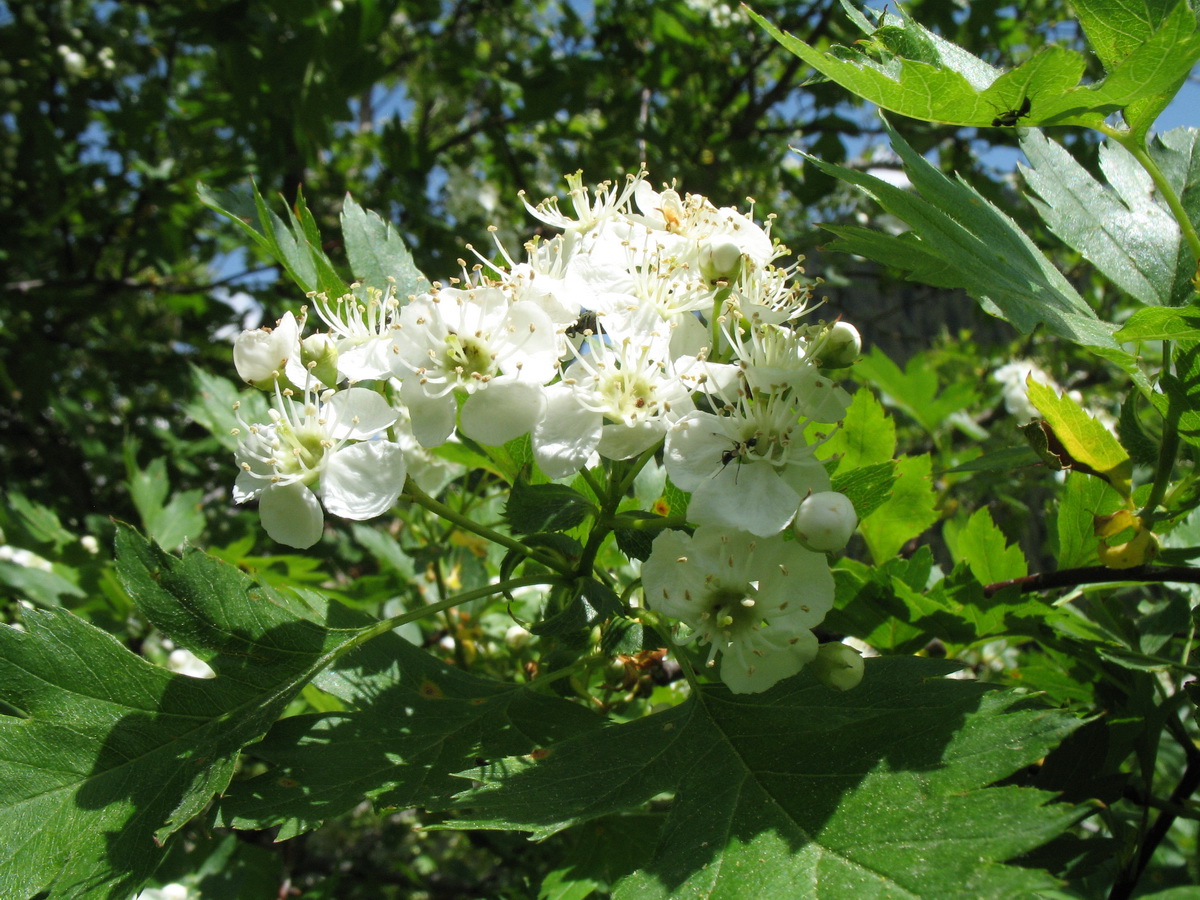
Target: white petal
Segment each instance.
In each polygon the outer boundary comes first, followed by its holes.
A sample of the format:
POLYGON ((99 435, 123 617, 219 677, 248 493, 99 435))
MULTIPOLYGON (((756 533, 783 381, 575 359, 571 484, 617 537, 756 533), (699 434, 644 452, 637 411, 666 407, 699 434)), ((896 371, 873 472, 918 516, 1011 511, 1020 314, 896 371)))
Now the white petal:
POLYGON ((752 653, 737 644, 723 651, 720 672, 722 681, 735 693, 758 693, 766 690, 785 678, 796 674, 815 657, 818 647, 817 639, 811 631, 803 630, 794 635, 795 643, 786 649, 767 653, 761 656, 752 653))
POLYGON ((402 397, 409 411, 413 435, 423 447, 432 448, 445 442, 454 431, 455 422, 457 414, 457 401, 452 391, 436 397, 431 397, 425 393, 415 379, 411 377, 402 383, 402 397))
POLYGON ((461 432, 468 437, 489 446, 499 446, 529 432, 541 417, 544 403, 543 391, 540 385, 514 381, 504 383, 492 382, 488 389, 475 392, 464 402, 461 412, 461 432))
POLYGON ((658 442, 666 432, 665 423, 660 419, 624 424, 611 423, 603 426, 599 444, 597 448, 600 455, 606 458, 617 460, 629 459, 640 454, 658 442))
POLYGON ((677 486, 686 491, 693 491, 711 479, 721 462, 723 452, 734 449, 735 442, 725 434, 721 418, 701 411, 693 411, 684 416, 672 425, 666 434, 665 463, 669 476, 677 486))
POLYGON ((545 408, 542 418, 533 430, 532 439, 535 460, 544 473, 551 478, 561 478, 577 472, 586 465, 600 438, 602 417, 597 412, 583 408, 575 398, 574 392, 568 385, 556 384, 545 388, 545 408))
POLYGON ((376 440, 352 445, 336 451, 324 466, 321 478, 321 494, 326 510, 331 514, 354 520, 365 520, 384 513, 394 505, 404 486, 407 468, 402 446, 397 443, 376 440))
POLYGON ((800 496, 781 479, 775 469, 767 463, 740 463, 736 460, 724 466, 713 476, 695 488, 688 509, 688 519, 698 524, 707 523, 730 526, 758 536, 771 536, 779 533, 790 523, 799 505, 800 496))
POLYGON ((260 519, 267 534, 275 541, 299 549, 309 548, 320 539, 323 527, 323 514, 317 498, 307 487, 298 482, 285 485, 276 485, 262 491, 259 507, 260 519))
POLYGON ((507 318, 507 328, 503 334, 497 336, 497 345, 504 343, 505 357, 501 362, 501 370, 507 375, 517 375, 521 380, 542 385, 552 379, 557 371, 559 342, 554 326, 546 312, 534 303, 527 301, 518 301, 511 306, 507 318))
POLYGON ((367 388, 356 387, 337 392, 321 406, 321 416, 325 420, 327 432, 336 440, 350 439, 364 440, 384 430, 395 422, 399 414, 381 395, 367 388))

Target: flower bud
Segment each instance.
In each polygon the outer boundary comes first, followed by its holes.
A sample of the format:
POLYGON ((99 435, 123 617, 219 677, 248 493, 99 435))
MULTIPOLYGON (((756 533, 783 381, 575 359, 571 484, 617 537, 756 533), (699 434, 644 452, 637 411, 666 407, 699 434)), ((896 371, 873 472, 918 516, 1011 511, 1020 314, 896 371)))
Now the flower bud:
POLYGON ((702 243, 700 254, 701 273, 707 281, 731 281, 739 273, 742 257, 742 248, 728 236, 716 236, 702 243))
POLYGON ((324 385, 331 388, 335 387, 339 379, 337 367, 338 350, 330 335, 323 333, 315 333, 301 341, 301 363, 324 385))
POLYGON ((518 624, 512 624, 506 631, 504 637, 505 643, 510 649, 518 651, 526 647, 531 641, 533 636, 530 631, 518 624))
POLYGON ((832 324, 820 347, 820 363, 823 368, 844 368, 849 366, 861 356, 862 346, 861 335, 853 325, 839 320, 832 324))
POLYGON ((864 675, 865 667, 863 657, 850 646, 839 642, 832 642, 819 645, 816 656, 809 665, 809 669, 820 682, 827 687, 835 690, 844 691, 852 689, 859 685, 864 675))
POLYGON ((239 376, 247 383, 262 390, 269 390, 273 388, 275 380, 282 377, 287 362, 298 349, 299 337, 299 328, 292 313, 288 311, 274 329, 265 328, 242 332, 235 340, 233 350, 234 363, 239 376))
POLYGON ((845 547, 857 526, 858 520, 852 503, 846 496, 837 492, 827 491, 808 495, 801 503, 792 524, 795 537, 807 549, 818 552, 830 552, 840 550, 845 547))

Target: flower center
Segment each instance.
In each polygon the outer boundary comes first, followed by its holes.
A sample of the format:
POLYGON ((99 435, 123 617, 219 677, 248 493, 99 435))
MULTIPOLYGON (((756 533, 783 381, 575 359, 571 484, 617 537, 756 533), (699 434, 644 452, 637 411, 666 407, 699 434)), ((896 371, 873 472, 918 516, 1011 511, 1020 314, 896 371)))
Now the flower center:
POLYGON ((485 379, 493 374, 492 357, 485 342, 476 337, 464 337, 451 331, 445 338, 445 349, 443 355, 443 364, 447 370, 453 371, 461 377, 480 379, 485 379))
POLYGON ((719 632, 727 640, 731 640, 736 632, 755 628, 762 621, 762 616, 757 610, 757 587, 751 583, 744 583, 737 586, 726 585, 716 588, 710 596, 708 611, 711 633, 719 632))

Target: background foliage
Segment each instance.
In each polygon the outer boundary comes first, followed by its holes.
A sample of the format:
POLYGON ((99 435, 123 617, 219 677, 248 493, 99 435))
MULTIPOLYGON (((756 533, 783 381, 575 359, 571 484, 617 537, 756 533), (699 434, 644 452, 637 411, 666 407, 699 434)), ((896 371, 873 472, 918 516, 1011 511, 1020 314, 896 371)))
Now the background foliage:
MULTIPOLYGON (((518 651, 499 653, 509 618, 497 610, 468 610, 406 635, 427 648, 378 638, 312 688, 301 687, 324 653, 373 616, 483 582, 490 559, 467 537, 404 520, 389 532, 341 525, 306 556, 284 555, 260 533, 253 514, 230 508, 230 335, 299 301, 274 264, 203 203, 196 183, 306 199, 334 261, 345 268, 338 218, 345 193, 393 223, 424 273, 450 271, 464 239, 486 248, 489 224, 511 239, 529 229, 512 196, 553 194, 564 172, 613 177, 646 160, 652 174, 725 203, 755 196, 789 246, 814 253, 808 271, 867 340, 850 422, 875 442, 842 447, 844 471, 901 459, 899 488, 868 523, 841 571, 830 633, 858 635, 885 653, 959 656, 984 680, 1033 686, 1062 710, 1108 713, 1107 724, 965 699, 966 729, 943 735, 945 771, 909 788, 948 836, 1013 811, 981 788, 1003 777, 1021 791, 1023 840, 977 836, 988 867, 1043 848, 1005 869, 1001 892, 1056 889, 1034 871, 1051 870, 1081 897, 1111 877, 1113 847, 1139 846, 1155 781, 1178 781, 1191 741, 1157 744, 1166 712, 1153 704, 1163 660, 1191 626, 1192 590, 1125 588, 1090 621, 1001 592, 985 604, 977 586, 1098 561, 1083 511, 1116 510, 1121 498, 1104 481, 1072 475, 1060 489, 1021 438, 994 369, 1014 357, 1033 358, 1093 407, 1119 417, 1121 441, 1140 473, 1153 463, 1155 428, 1115 401, 1126 382, 1044 331, 1019 337, 958 300, 938 306, 895 272, 819 251, 825 222, 853 249, 865 223, 887 231, 899 215, 876 185, 882 210, 846 184, 900 171, 898 158, 875 152, 885 126, 836 83, 822 81, 735 6, 700 2, 310 2, 0 3, 0 285, 0 473, 4 620, 22 623, 0 661, 46 643, 47 676, 82 685, 90 675, 54 664, 53 628, 74 629, 68 610, 115 636, 78 631, 78 648, 115 660, 128 705, 72 712, 101 736, 151 695, 188 721, 202 710, 203 758, 214 780, 235 770, 240 739, 284 713, 287 717, 244 766, 214 822, 187 826, 154 881, 185 880, 205 897, 273 897, 286 881, 305 897, 584 896, 643 866, 667 883, 707 861, 695 846, 651 858, 652 836, 690 810, 654 807, 663 790, 709 798, 723 785, 671 781, 694 747, 738 730, 768 711, 718 698, 674 724, 679 734, 645 784, 617 779, 621 801, 548 812, 488 789, 501 776, 536 797, 558 790, 553 766, 526 773, 506 758, 561 738, 602 769, 637 769, 651 743, 636 720, 605 746, 593 740, 594 721, 564 699, 547 718, 537 697, 479 683, 532 663, 518 651), (255 576, 273 596, 278 622, 221 623, 216 635, 131 602, 132 587, 169 562, 127 531, 118 568, 111 517, 135 523, 166 551, 190 541, 255 576), (479 768, 464 814, 449 800, 463 785, 392 782, 370 771, 326 785, 332 822, 319 829, 286 803, 288 760, 344 738, 400 753, 413 772, 449 753, 479 768), (356 714, 382 658, 406 652, 446 697, 444 739, 418 746, 356 714), (119 643, 161 666, 175 638, 203 644, 244 679, 196 684, 194 696, 171 696, 165 673, 119 653, 119 643), (1105 803, 1105 839, 1083 844, 1058 808, 1040 805, 1050 795, 1105 803), (1039 738, 972 774, 975 748, 1002 744, 1020 716, 1044 716, 1039 738), (511 728, 482 758, 454 736, 501 720, 511 728), (267 665, 236 669, 239 641, 275 648, 267 665), (226 830, 271 823, 289 843, 226 830), (544 843, 493 829, 498 821, 525 823, 544 843), (469 831, 413 830, 461 814, 469 831), (379 818, 358 803, 364 795, 392 813, 379 818), (928 595, 936 566, 949 576, 928 595), (933 491, 903 489, 929 476, 933 491), (1101 637, 1108 650, 1079 649, 1101 637)), ((925 177, 957 171, 1052 251, 1071 296, 1108 322, 1131 311, 1122 290, 1144 302, 1177 305, 1186 293, 1186 272, 1157 283, 1119 283, 1071 231, 1069 216, 1039 218, 1009 177, 1011 129, 942 126, 892 117, 900 145, 936 161, 925 177)), ((930 0, 905 5, 912 18, 992 64, 1014 67, 1051 40, 1081 49, 1084 36, 1064 3, 962 5, 930 0)), ((893 658, 873 668, 892 689, 851 695, 851 706, 882 704, 896 717, 828 736, 828 746, 788 748, 821 767, 865 742, 863 728, 937 728, 919 716, 926 675, 893 658)), ((95 808, 78 828, 99 844, 148 836, 164 815, 185 819, 207 803, 204 782, 184 778, 158 799, 130 780, 127 808, 95 808), (103 834, 132 810, 145 827, 103 834)), ((818 850, 852 856, 854 822, 793 802, 816 787, 764 785, 729 806, 779 801, 785 832, 821 833, 818 850)), ((862 37, 834 3, 762 3, 755 11, 813 46, 852 45, 862 37)), ((1195 883, 1200 859, 1186 795, 1169 800, 1183 811, 1149 868, 1145 886, 1195 883)), ((1097 203, 1094 179, 1120 166, 1080 130, 1054 134, 1076 161, 1079 202, 1097 203)), ((626 692, 654 706, 667 678, 629 662, 604 711, 621 718, 626 692)), ((921 872, 883 848, 839 872, 849 891, 866 870, 919 884, 921 872)), ((1035 202, 1061 211, 1062 200, 1038 173, 1067 163, 1035 140, 1023 146, 1035 202)), ((34 780, 41 816, 75 815, 49 785, 34 780)), ((1200 544, 1191 519, 1179 522, 1165 557, 1200 544)), ((878 783, 844 784, 848 804, 879 805, 878 783)), ((388 699, 398 711, 429 700, 419 679, 388 699)), ((7 670, 26 712, 38 707, 38 686, 7 670)), ((805 686, 793 686, 769 702, 785 709, 805 704, 805 686)), ((177 572, 181 594, 204 564, 189 556, 177 572)), ((43 736, 71 764, 67 733, 43 736)), ((169 721, 160 752, 168 762, 176 751, 169 721)), ((130 867, 128 893, 152 873, 130 867)), ((793 877, 811 875, 810 861, 797 855, 793 877)), ((744 854, 788 853, 747 842, 744 854)), ((1092 78, 1111 59, 1088 57, 1092 78)), ((930 825, 931 866, 941 833, 930 825)))

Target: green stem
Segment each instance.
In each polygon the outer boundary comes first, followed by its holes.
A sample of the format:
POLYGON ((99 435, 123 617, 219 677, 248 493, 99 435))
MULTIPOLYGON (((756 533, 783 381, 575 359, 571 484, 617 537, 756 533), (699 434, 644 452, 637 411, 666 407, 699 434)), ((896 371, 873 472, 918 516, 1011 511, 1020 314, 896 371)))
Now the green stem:
POLYGON ((715 292, 712 308, 710 312, 711 350, 713 357, 713 361, 720 361, 718 349, 720 345, 720 324, 723 306, 725 301, 730 295, 732 288, 727 286, 715 292))
POLYGON ((512 537, 483 525, 440 502, 422 491, 411 478, 406 482, 404 496, 415 503, 464 530, 475 534, 538 562, 563 575, 571 575, 571 568, 562 561, 542 554, 512 537))

